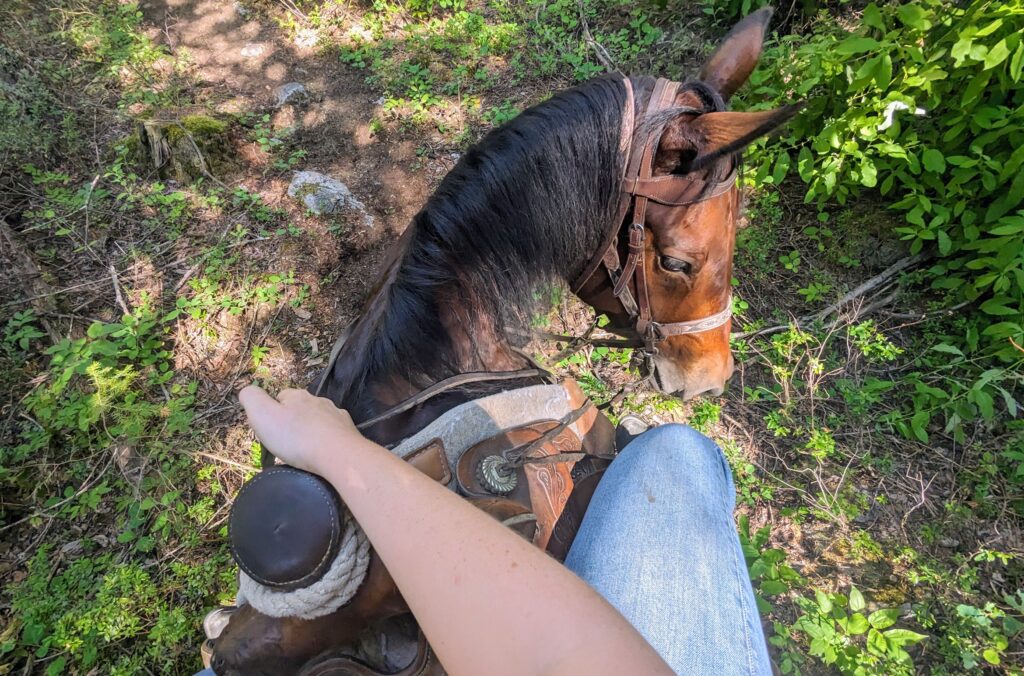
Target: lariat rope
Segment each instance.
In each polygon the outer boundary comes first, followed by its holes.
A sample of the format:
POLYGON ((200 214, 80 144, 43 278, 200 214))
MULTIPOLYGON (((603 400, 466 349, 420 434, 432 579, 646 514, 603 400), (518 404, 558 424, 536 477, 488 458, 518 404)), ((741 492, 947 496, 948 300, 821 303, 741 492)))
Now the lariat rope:
POLYGON ((277 618, 288 617, 312 619, 332 613, 353 598, 366 576, 370 560, 370 544, 361 528, 346 510, 341 515, 344 529, 339 550, 331 566, 322 578, 306 587, 288 591, 276 590, 260 584, 241 571, 236 604, 240 605, 247 603, 264 615, 277 618))

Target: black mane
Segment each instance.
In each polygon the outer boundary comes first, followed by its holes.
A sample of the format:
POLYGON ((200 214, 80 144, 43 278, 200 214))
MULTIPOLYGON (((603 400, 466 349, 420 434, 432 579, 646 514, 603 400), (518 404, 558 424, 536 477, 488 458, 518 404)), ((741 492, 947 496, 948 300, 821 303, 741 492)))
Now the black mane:
POLYGON ((438 319, 440 293, 453 293, 467 311, 485 307, 489 316, 465 316, 471 327, 484 320, 501 335, 512 329, 526 329, 539 306, 549 300, 553 285, 578 273, 598 246, 617 208, 622 160, 619 147, 625 91, 620 77, 599 78, 558 94, 493 131, 462 157, 410 225, 414 229, 390 284, 386 284, 357 323, 329 378, 324 393, 359 420, 369 414, 366 387, 394 374, 421 388, 456 372, 452 346, 438 319))

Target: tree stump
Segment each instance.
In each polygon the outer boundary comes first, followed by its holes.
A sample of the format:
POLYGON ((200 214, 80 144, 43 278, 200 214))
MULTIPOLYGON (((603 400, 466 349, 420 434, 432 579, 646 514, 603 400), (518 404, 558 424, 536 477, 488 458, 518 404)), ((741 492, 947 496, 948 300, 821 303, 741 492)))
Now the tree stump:
POLYGON ((230 164, 229 122, 205 115, 189 115, 172 119, 158 117, 136 121, 138 147, 143 159, 150 163, 163 178, 173 178, 183 183, 191 182, 203 177, 219 183, 216 174, 230 164))

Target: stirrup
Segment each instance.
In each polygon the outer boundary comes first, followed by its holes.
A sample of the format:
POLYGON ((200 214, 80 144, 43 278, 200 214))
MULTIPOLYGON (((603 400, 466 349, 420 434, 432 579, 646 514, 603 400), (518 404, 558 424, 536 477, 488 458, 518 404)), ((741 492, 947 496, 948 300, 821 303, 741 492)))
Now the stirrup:
POLYGON ((652 426, 650 423, 636 415, 631 414, 621 417, 615 433, 616 450, 620 452, 631 442, 637 437, 649 430, 652 426))

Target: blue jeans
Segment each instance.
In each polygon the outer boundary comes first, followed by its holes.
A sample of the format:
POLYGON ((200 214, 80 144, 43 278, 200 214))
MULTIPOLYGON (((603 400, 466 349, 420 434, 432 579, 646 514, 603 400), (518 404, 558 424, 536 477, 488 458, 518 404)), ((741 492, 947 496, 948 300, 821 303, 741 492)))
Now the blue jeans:
POLYGON ((672 423, 647 431, 628 444, 610 466, 597 489, 565 564, 618 609, 638 630, 677 674, 768 675, 772 672, 757 608, 734 522, 735 492, 729 467, 720 449, 709 439, 689 427, 672 423))

